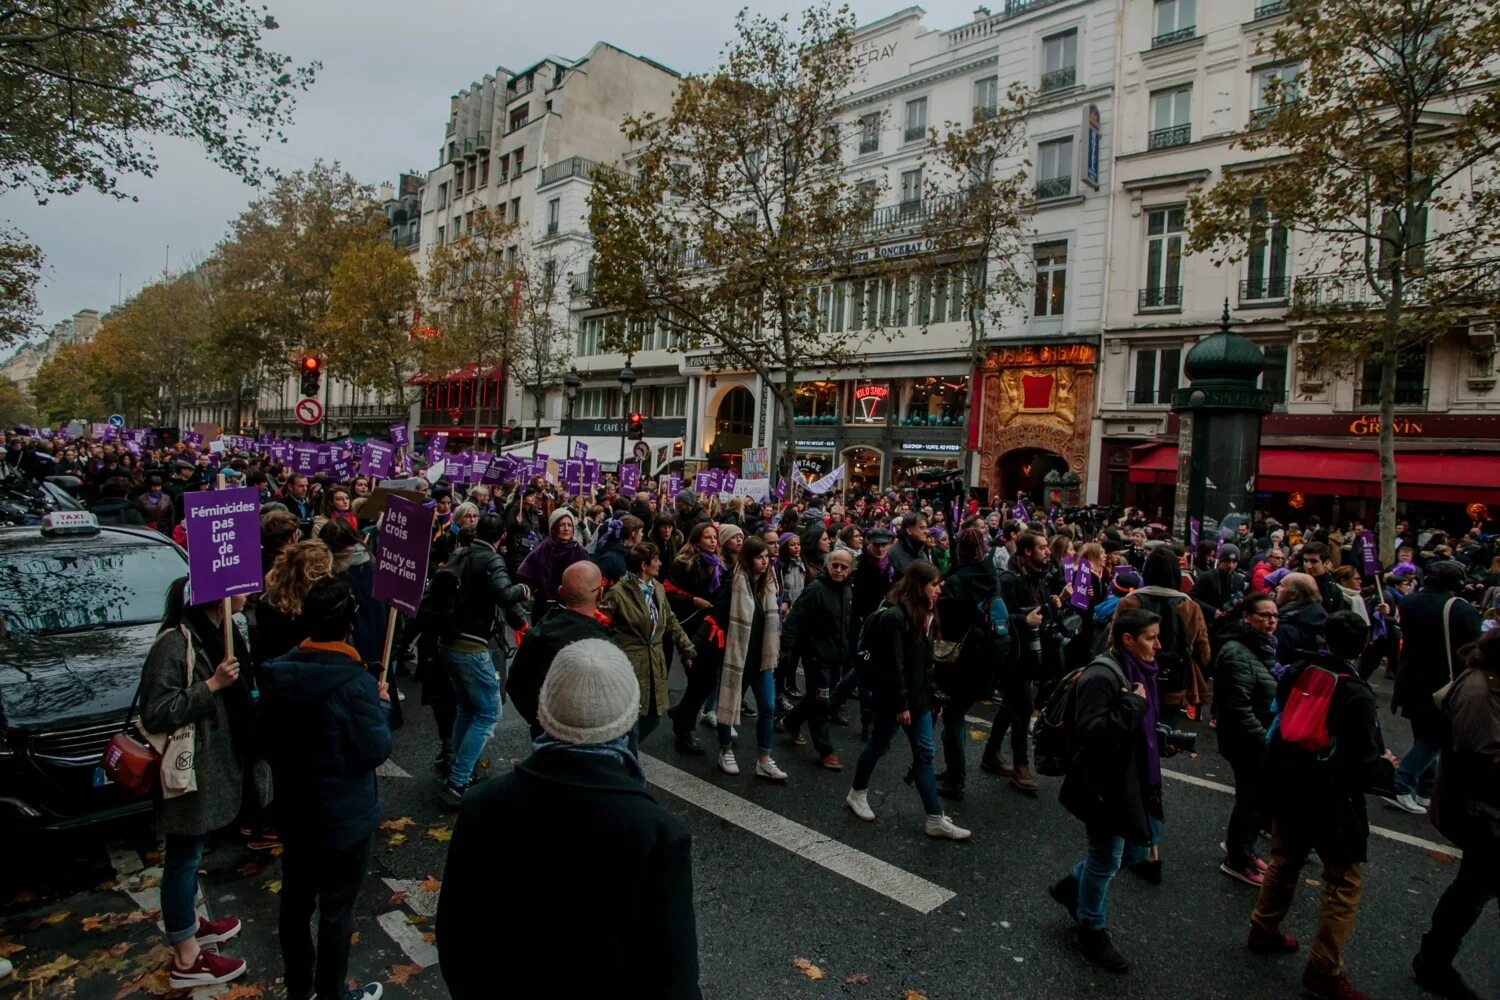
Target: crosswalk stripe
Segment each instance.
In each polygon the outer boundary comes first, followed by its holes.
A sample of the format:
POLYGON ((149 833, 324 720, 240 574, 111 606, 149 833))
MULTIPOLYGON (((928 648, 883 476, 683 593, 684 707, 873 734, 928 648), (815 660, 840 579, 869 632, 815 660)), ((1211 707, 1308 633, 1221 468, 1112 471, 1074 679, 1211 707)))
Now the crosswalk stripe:
POLYGON ((406 894, 404 902, 413 912, 429 918, 435 916, 439 894, 421 888, 421 882, 417 880, 405 880, 386 877, 382 879, 393 892, 402 892, 406 894))
POLYGON ((423 932, 420 927, 409 924, 405 913, 398 909, 379 915, 377 922, 413 962, 425 968, 438 964, 438 955, 436 947, 423 939, 423 932))
POLYGON ((375 773, 380 776, 399 778, 410 778, 413 776, 397 764, 392 760, 388 759, 377 767, 375 773))
POLYGON ((646 754, 640 754, 640 762, 650 783, 766 840, 923 914, 928 914, 956 896, 954 892, 849 846, 717 787, 646 754))

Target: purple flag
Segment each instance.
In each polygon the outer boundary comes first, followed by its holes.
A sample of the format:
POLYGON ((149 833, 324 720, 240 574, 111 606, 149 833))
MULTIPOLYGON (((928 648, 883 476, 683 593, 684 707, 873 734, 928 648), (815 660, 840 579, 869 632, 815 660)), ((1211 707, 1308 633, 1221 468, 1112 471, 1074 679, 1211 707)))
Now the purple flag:
POLYGON ((1011 515, 1013 519, 1024 523, 1029 519, 1023 502, 1018 499, 1013 506, 1011 511, 1011 515))
POLYGON ((783 476, 778 478, 774 494, 777 501, 781 500, 785 497, 787 489, 787 479, 783 476))
POLYGON ((1199 539, 1201 527, 1199 518, 1189 518, 1189 534, 1188 545, 1190 549, 1196 549, 1199 539))
POLYGON ((373 581, 373 595, 376 600, 413 617, 417 614, 426 579, 435 509, 395 496, 390 496, 381 522, 373 581))
POLYGON ((404 448, 409 447, 410 441, 408 424, 405 422, 391 424, 389 427, 389 432, 388 436, 391 443, 398 448, 404 448))
POLYGON ((184 494, 184 516, 189 562, 189 576, 193 604, 204 604, 230 597, 255 593, 263 589, 260 543, 258 491, 252 487, 184 494))
POLYGON ((360 462, 360 470, 363 474, 379 478, 390 478, 395 449, 394 445, 388 442, 371 439, 366 441, 362 450, 360 462))

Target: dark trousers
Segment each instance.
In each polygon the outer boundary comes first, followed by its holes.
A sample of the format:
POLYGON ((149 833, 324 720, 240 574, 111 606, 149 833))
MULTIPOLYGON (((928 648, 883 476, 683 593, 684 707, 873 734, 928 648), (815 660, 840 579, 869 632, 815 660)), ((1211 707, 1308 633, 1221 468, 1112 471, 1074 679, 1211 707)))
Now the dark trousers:
POLYGON ((998 759, 1001 755, 1005 733, 1009 728, 1011 737, 1012 761, 1016 766, 1029 764, 1029 730, 1033 704, 1032 680, 1017 671, 1012 671, 1003 679, 1001 689, 1003 701, 994 718, 991 732, 983 753, 985 758, 992 760, 998 759))
POLYGON ((368 861, 371 840, 370 836, 345 849, 329 849, 288 834, 284 839, 280 901, 279 932, 288 997, 301 1000, 315 988, 318 1000, 332 1000, 345 997, 354 908, 368 861), (319 916, 315 948, 310 924, 315 908, 319 916))
POLYGON ((1454 880, 1442 894, 1432 914, 1430 930, 1422 937, 1421 946, 1422 956, 1435 967, 1441 968, 1452 964, 1465 936, 1474 925, 1486 907, 1500 896, 1500 859, 1495 853, 1476 847, 1466 848, 1454 880))
POLYGON ((1221 753, 1229 762, 1233 772, 1235 797, 1226 832, 1227 859, 1231 867, 1242 868, 1249 864, 1259 831, 1264 828, 1259 799, 1258 781, 1264 755, 1264 746, 1254 744, 1238 745, 1221 741, 1221 753))
POLYGON ((857 671, 851 665, 831 692, 828 709, 829 716, 836 714, 851 695, 857 695, 861 711, 861 722, 865 725, 873 724, 874 718, 871 706, 870 691, 859 684, 857 671))
POLYGON ((826 756, 834 752, 829 722, 829 703, 834 670, 804 661, 803 668, 807 686, 806 694, 783 719, 783 724, 789 732, 795 732, 806 723, 814 746, 820 756, 826 756))
POLYGON ((965 783, 967 770, 966 762, 967 714, 973 703, 970 699, 950 697, 949 701, 943 705, 941 743, 943 751, 944 767, 941 783, 946 787, 962 789, 965 783))
POLYGON ((722 658, 722 650, 710 649, 701 651, 691 667, 685 669, 687 677, 687 687, 677 705, 670 710, 674 734, 678 736, 692 732, 706 698, 717 686, 722 658))

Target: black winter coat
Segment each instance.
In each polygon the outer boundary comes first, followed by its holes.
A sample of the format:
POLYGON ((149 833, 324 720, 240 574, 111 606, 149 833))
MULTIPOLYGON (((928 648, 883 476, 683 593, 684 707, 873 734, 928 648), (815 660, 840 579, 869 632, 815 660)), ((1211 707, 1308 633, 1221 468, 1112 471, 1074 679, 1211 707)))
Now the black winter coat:
POLYGON ((805 587, 782 625, 781 650, 784 659, 793 662, 799 657, 807 664, 817 666, 837 679, 848 657, 849 625, 852 591, 847 580, 836 585, 828 576, 818 576, 805 587))
POLYGON ((524 600, 525 590, 521 584, 513 584, 506 560, 489 544, 477 540, 466 549, 466 560, 461 569, 461 604, 458 617, 460 634, 482 642, 488 642, 496 627, 497 616, 502 608, 514 607, 524 600))
POLYGON ((627 985, 631 995, 669 1000, 697 1000, 700 996, 690 834, 618 762, 601 755, 552 750, 530 755, 514 771, 466 793, 449 849, 436 918, 437 943, 443 977, 453 1000, 487 1000, 500 995, 555 996, 561 979, 578 995, 613 995, 627 985), (506 963, 503 989, 496 988, 496 944, 524 960, 506 963), (503 898, 515 905, 495 906, 503 898))
POLYGON ((1150 817, 1163 818, 1160 796, 1150 788, 1144 723, 1148 702, 1121 682, 1127 676, 1109 652, 1095 658, 1079 677, 1074 695, 1074 751, 1060 794, 1060 803, 1091 830, 1107 833, 1135 844, 1150 844, 1150 817))
POLYGON ((850 576, 850 583, 852 591, 850 637, 857 637, 861 627, 875 609, 881 604, 893 585, 894 575, 889 565, 882 567, 879 560, 865 551, 859 555, 850 576))
POLYGON ((298 838, 332 849, 348 848, 376 831, 381 814, 374 770, 391 754, 391 735, 375 679, 357 660, 341 652, 298 648, 262 665, 258 675, 263 752, 271 765, 275 791, 274 805, 278 829, 287 839, 298 838))
POLYGON ((913 635, 906 610, 899 605, 877 610, 865 627, 871 631, 866 647, 873 652, 866 672, 866 682, 871 690, 876 714, 889 716, 909 711, 915 716, 932 709, 936 702, 932 658, 932 637, 926 630, 913 635))
POLYGON ((605 580, 612 584, 622 579, 628 571, 624 555, 624 547, 619 539, 613 539, 597 547, 593 559, 605 580))
MULTIPOLYGON (((1375 696, 1368 683, 1359 677, 1356 670, 1326 652, 1309 662, 1340 674, 1326 718, 1334 749, 1327 760, 1273 737, 1268 749, 1261 786, 1273 819, 1292 839, 1309 841, 1326 864, 1341 865, 1366 862, 1369 827, 1365 798, 1366 790, 1392 793, 1393 766, 1384 758, 1375 696)), ((1305 663, 1288 670, 1278 682, 1277 703, 1285 704, 1299 675, 1310 665, 1305 663)))
POLYGON ((517 710, 532 726, 537 726, 540 692, 555 655, 565 646, 583 639, 597 638, 613 642, 611 630, 595 618, 557 606, 540 622, 525 633, 507 674, 505 690, 517 710))
POLYGON ((938 606, 938 613, 943 637, 950 641, 963 641, 962 650, 956 663, 936 666, 937 685, 955 701, 971 702, 987 695, 993 690, 999 651, 989 620, 988 607, 997 590, 998 581, 990 560, 959 565, 952 569, 946 578, 938 606))
POLYGON ((1242 748, 1258 748, 1264 745, 1267 731, 1275 717, 1276 679, 1272 672, 1275 662, 1275 653, 1268 637, 1261 636, 1241 621, 1227 627, 1214 666, 1214 714, 1218 721, 1217 734, 1220 745, 1228 755, 1242 748))
POLYGON ((1391 706, 1409 718, 1424 715, 1434 718, 1438 712, 1431 695, 1462 671, 1458 650, 1480 636, 1481 620, 1473 606, 1461 598, 1454 599, 1449 607, 1447 627, 1448 647, 1444 643, 1445 634, 1443 608, 1454 595, 1441 591, 1424 587, 1405 598, 1399 605, 1403 640, 1391 706))

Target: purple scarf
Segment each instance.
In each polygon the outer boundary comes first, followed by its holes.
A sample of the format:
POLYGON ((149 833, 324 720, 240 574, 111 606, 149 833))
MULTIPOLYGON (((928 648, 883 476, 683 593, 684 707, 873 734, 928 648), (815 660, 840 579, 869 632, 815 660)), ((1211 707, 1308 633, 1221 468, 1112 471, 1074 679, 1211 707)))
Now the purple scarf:
POLYGON ((700 558, 705 566, 709 569, 712 590, 716 592, 720 588, 721 574, 721 563, 716 553, 700 553, 700 558))
POLYGON ((1141 683, 1146 691, 1147 708, 1143 721, 1143 733, 1147 750, 1147 766, 1149 787, 1155 792, 1161 789, 1162 781, 1157 731, 1157 724, 1160 713, 1160 697, 1156 681, 1158 666, 1155 662, 1145 663, 1122 649, 1119 653, 1119 659, 1130 684, 1141 683))

